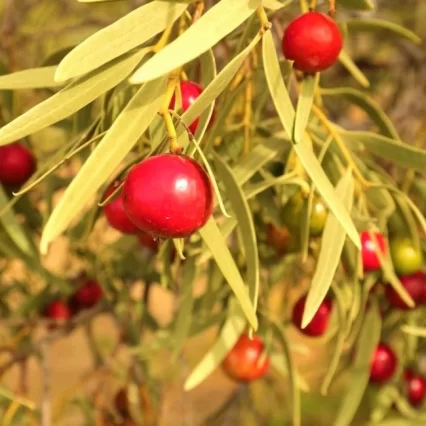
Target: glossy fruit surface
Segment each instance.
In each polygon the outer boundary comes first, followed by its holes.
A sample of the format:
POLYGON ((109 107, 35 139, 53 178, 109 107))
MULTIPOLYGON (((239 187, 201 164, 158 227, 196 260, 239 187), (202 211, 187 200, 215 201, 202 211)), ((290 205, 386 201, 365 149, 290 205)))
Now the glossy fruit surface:
POLYGON ((361 240, 361 245, 362 247, 361 252, 364 271, 372 271, 380 269, 381 266, 379 258, 377 254, 378 249, 385 256, 387 251, 387 246, 386 241, 384 237, 380 232, 372 233, 375 237, 375 239, 371 238, 369 232, 365 231, 360 234, 361 240))
POLYGON ((227 355, 222 364, 223 369, 228 376, 234 380, 241 382, 249 382, 263 377, 268 370, 270 362, 267 356, 261 360, 264 349, 263 341, 257 336, 253 336, 253 339, 249 339, 248 335, 243 334, 239 339, 233 348, 227 355))
POLYGON ((15 186, 19 186, 24 184, 34 172, 36 167, 36 161, 31 151, 22 144, 18 143, 13 143, 8 145, 0 146, 0 182, 6 185, 15 186))
POLYGON ((93 280, 86 280, 81 286, 74 294, 72 299, 76 306, 81 309, 86 309, 90 308, 94 306, 102 299, 103 295, 103 290, 101 286, 97 281, 93 280))
MULTIPOLYGON (((182 111, 185 112, 195 101, 199 97, 203 91, 203 88, 197 83, 190 81, 180 81, 180 87, 182 99, 182 111)), ((199 122, 199 118, 196 118, 189 127, 191 133, 195 134, 199 122)), ((177 96, 173 95, 169 106, 170 110, 175 108, 176 97, 177 96)), ((214 111, 209 122, 209 126, 213 125, 214 119, 214 111)))
POLYGON ((70 309, 67 303, 61 300, 54 300, 48 304, 45 308, 43 313, 45 317, 58 320, 66 320, 70 318, 72 314, 70 309))
POLYGON ((324 334, 327 329, 329 322, 333 306, 332 300, 329 298, 324 299, 310 323, 304 328, 302 328, 302 319, 306 301, 307 297, 306 295, 300 298, 296 303, 293 308, 293 312, 292 316, 293 324, 304 334, 311 337, 320 336, 324 334))
POLYGON ((160 154, 149 158, 134 166, 128 175, 124 186, 123 197, 125 210, 131 220, 142 230, 149 233, 156 238, 166 239, 189 236, 205 225, 212 213, 214 202, 214 191, 209 177, 201 165, 189 157, 171 154, 160 154))
POLYGON ((323 231, 327 218, 328 214, 327 210, 323 202, 318 198, 314 198, 313 200, 309 226, 310 231, 310 235, 314 237, 321 235, 323 231))
POLYGON ((420 249, 416 248, 412 241, 410 239, 402 238, 393 238, 389 243, 390 252, 394 268, 396 273, 400 275, 407 275, 415 272, 419 270, 422 266, 423 257, 420 249))
POLYGON ((335 21, 325 14, 317 12, 308 12, 292 20, 286 29, 282 41, 282 51, 287 60, 294 60, 294 67, 299 70, 308 73, 313 73, 325 70, 334 64, 337 60, 341 50, 343 42, 341 33, 335 21))
MULTIPOLYGON (((136 234, 139 230, 136 225, 133 224, 128 217, 125 211, 123 201, 123 197, 122 193, 120 193, 103 207, 103 211, 108 222, 110 226, 119 231, 125 234, 136 234)), ((119 183, 115 183, 108 189, 105 195, 107 197, 111 195, 117 187, 118 187, 119 183)))
POLYGON ((391 348, 385 343, 381 342, 377 347, 373 355, 370 366, 370 382, 381 383, 386 382, 392 378, 396 370, 397 366, 397 359, 395 354, 391 348))
POLYGON ((425 397, 426 393, 426 379, 422 376, 414 371, 410 369, 406 369, 404 372, 404 379, 406 387, 406 392, 407 398, 412 405, 416 406, 420 405, 423 401, 425 397))
MULTIPOLYGON (((420 272, 416 272, 416 273, 399 277, 402 285, 417 305, 423 303, 424 303, 423 299, 426 293, 426 277, 424 273, 420 272)), ((411 309, 401 298, 391 285, 386 285, 386 296, 390 304, 394 307, 403 310, 407 310, 411 309)))
POLYGON ((289 247, 291 236, 289 230, 285 227, 277 227, 272 224, 268 224, 266 231, 266 238, 267 244, 275 250, 277 254, 282 254, 286 253, 289 247))

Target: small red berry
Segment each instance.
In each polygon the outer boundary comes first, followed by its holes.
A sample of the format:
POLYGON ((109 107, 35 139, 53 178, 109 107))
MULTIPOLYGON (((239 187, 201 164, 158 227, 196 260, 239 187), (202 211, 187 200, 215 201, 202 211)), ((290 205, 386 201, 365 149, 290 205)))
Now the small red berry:
POLYGON ((0 147, 0 182, 6 185, 15 186, 23 185, 30 177, 34 173, 36 166, 35 158, 30 150, 20 143, 11 143, 13 144, 5 145, 0 147))
MULTIPOLYGON (((123 197, 121 192, 120 194, 106 204, 103 208, 104 213, 107 220, 110 226, 119 231, 125 234, 136 234, 139 230, 136 225, 133 224, 128 217, 125 211, 123 203, 123 197)), ((114 183, 107 191, 105 195, 107 197, 111 195, 115 190, 118 187, 119 183, 114 183)))
POLYGON ((404 379, 406 387, 406 391, 407 397, 410 403, 414 406, 420 405, 423 401, 426 394, 426 379, 422 376, 410 369, 406 369, 404 372, 404 379))
POLYGON ((387 247, 386 242, 384 236, 380 233, 373 233, 375 239, 370 238, 369 232, 365 231, 361 233, 361 243, 362 247, 361 252, 364 271, 372 271, 380 269, 381 265, 379 258, 376 254, 379 249, 383 256, 385 256, 387 251, 387 247))
POLYGON ((222 367, 226 374, 233 380, 243 382, 249 382, 263 377, 268 370, 270 362, 269 358, 266 356, 263 361, 259 363, 261 357, 264 351, 264 345, 262 340, 258 336, 254 336, 251 340, 247 335, 243 334, 228 354, 222 363, 222 367))
POLYGON ((142 230, 149 233, 156 238, 162 239, 183 237, 189 236, 205 225, 212 213, 214 205, 214 191, 209 177, 201 165, 189 157, 172 154, 160 154, 146 159, 132 168, 125 182, 123 193, 124 207, 130 219, 142 230))
POLYGON ((142 247, 148 248, 157 253, 159 244, 158 240, 156 240, 149 234, 145 232, 141 231, 140 231, 137 236, 139 243, 142 247))
POLYGON ((286 253, 289 247, 291 235, 287 227, 282 227, 278 228, 272 224, 268 224, 266 231, 266 240, 269 246, 271 246, 276 252, 276 253, 280 255, 286 253))
MULTIPOLYGON (((61 300, 54 300, 49 303, 44 309, 43 314, 44 317, 51 319, 63 321, 70 319, 72 315, 71 309, 69 307, 67 303, 61 300)), ((50 327, 54 329, 54 326, 50 327)))
POLYGON ((93 280, 86 280, 83 284, 74 294, 72 298, 74 303, 76 307, 82 309, 86 309, 90 308, 94 306, 102 299, 103 295, 103 289, 97 281, 93 280))
POLYGON ((314 337, 323 335, 327 329, 329 322, 331 312, 333 307, 333 301, 329 298, 325 298, 319 307, 313 318, 309 324, 304 328, 302 328, 302 319, 304 311, 307 295, 305 295, 298 300, 294 306, 292 315, 293 323, 302 333, 308 336, 314 337))
POLYGON ((386 344, 381 342, 377 347, 373 355, 370 366, 370 381, 377 383, 382 383, 387 381, 391 379, 395 372, 397 367, 397 359, 395 354, 391 348, 386 344))
MULTIPOLYGON (((400 280, 402 285, 417 305, 417 304, 421 303, 425 293, 426 293, 426 280, 424 275, 421 271, 413 274, 400 277, 400 280)), ((391 285, 386 285, 386 296, 389 302, 393 307, 398 308, 402 310, 408 310, 413 309, 405 303, 391 285)))
MULTIPOLYGON (((198 84, 194 82, 190 81, 181 81, 180 86, 182 101, 182 111, 185 112, 196 100, 200 96, 204 89, 198 84)), ((192 134, 195 134, 199 122, 199 118, 197 118, 188 126, 192 134)), ((176 97, 173 95, 169 106, 170 110, 175 108, 176 97)), ((209 122, 209 126, 213 125, 214 119, 214 111, 209 122)))
POLYGON ((335 21, 327 15, 317 12, 308 12, 292 20, 286 29, 282 41, 282 51, 287 60, 294 60, 294 67, 299 70, 308 73, 313 73, 325 70, 333 65, 337 60, 343 45, 342 35, 335 21))

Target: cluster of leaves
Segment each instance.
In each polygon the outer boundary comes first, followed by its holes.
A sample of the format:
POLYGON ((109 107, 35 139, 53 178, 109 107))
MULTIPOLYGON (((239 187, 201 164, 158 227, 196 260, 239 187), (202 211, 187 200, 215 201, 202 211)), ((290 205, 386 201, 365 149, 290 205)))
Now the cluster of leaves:
MULTIPOLYGON (((106 302, 75 318, 70 324, 39 341, 23 340, 2 370, 41 350, 42 346, 105 311, 110 312, 123 330, 122 343, 127 344, 143 372, 148 375, 150 361, 160 349, 170 351, 174 360, 181 355, 185 340, 219 324, 217 339, 184 382, 187 391, 202 383, 218 366, 242 333, 251 328, 263 337, 274 368, 289 385, 291 396, 291 424, 303 425, 301 397, 310 388, 294 363, 295 346, 288 340, 286 311, 283 306, 273 313, 267 300, 284 277, 296 276, 295 269, 310 262, 315 265, 302 322, 307 325, 330 290, 335 294, 336 324, 323 338, 336 346, 320 390, 325 396, 339 370, 347 367, 351 349, 355 347, 356 357, 349 367, 351 378, 333 425, 350 425, 368 385, 370 359, 380 339, 393 339, 402 364, 413 360, 420 349, 425 317, 420 310, 404 315, 398 313, 382 319, 375 299, 369 293, 378 280, 388 282, 409 305, 413 302, 401 283, 389 258, 382 258, 382 271, 364 276, 359 264, 360 231, 379 230, 391 238, 402 234, 423 250, 426 219, 411 198, 416 197, 424 207, 425 185, 418 172, 422 172, 426 159, 426 151, 402 141, 397 129, 375 101, 359 88, 335 87, 328 75, 300 76, 277 52, 277 33, 298 8, 289 1, 267 0, 220 0, 202 14, 202 2, 150 1, 90 36, 72 49, 61 49, 39 68, 15 72, 0 77, 1 90, 48 89, 51 96, 0 128, 0 146, 29 136, 30 140, 46 127, 65 129, 67 141, 39 158, 38 171, 16 196, 0 190, 0 251, 6 260, 20 258, 39 279, 33 288, 19 282, 0 290, 5 301, 13 291, 21 295, 19 306, 1 302, 2 315, 18 321, 24 319, 15 334, 35 319, 48 299, 73 293, 68 273, 53 274, 43 267, 43 256, 58 237, 65 232, 71 243, 70 255, 80 260, 87 272, 97 277, 105 288, 106 302), (206 88, 192 106, 175 120, 178 141, 187 154, 203 161, 215 186, 218 204, 214 217, 200 231, 184 242, 173 241, 185 259, 170 260, 171 241, 163 243, 157 258, 135 249, 136 240, 128 235, 100 249, 91 239, 99 221, 101 201, 109 184, 143 158, 169 150, 166 128, 159 113, 166 90, 168 74, 183 67, 186 75, 206 88), (285 206, 296 192, 306 199, 297 221, 298 252, 278 257, 267 243, 265 233, 268 223, 281 228, 285 223, 285 206), (146 308, 150 286, 158 281, 180 299, 173 322, 162 327, 146 308), (373 125, 366 131, 347 130, 328 119, 328 105, 342 98, 366 112, 373 125), (312 238, 309 231, 313 197, 321 197, 330 212, 321 238, 312 238), (142 278, 146 283, 143 297, 133 297, 131 283, 142 278), (200 296, 194 297, 193 284, 206 277, 207 288, 200 296), (259 21, 256 11, 265 9, 273 29, 259 21), (189 137, 185 127, 201 117, 194 138, 189 137), (390 175, 382 163, 395 165, 407 175, 390 175), (68 171, 73 158, 83 162, 76 173, 68 171), (207 129, 214 109, 216 113, 214 126, 207 129), (64 190, 56 205, 52 199, 59 190, 64 190), (41 212, 33 208, 43 200, 46 205, 41 212), (144 337, 146 329, 153 333, 148 342, 144 337), (15 212, 25 213, 21 222, 15 212)), ((350 11, 372 9, 370 0, 337 0, 338 21, 348 41, 356 32, 373 31, 419 43, 418 36, 401 26, 378 18, 352 16, 350 11)), ((399 374, 395 381, 375 392, 374 421, 379 424, 397 400, 398 421, 422 422, 426 417, 404 403, 398 387, 399 374)), ((338 60, 355 86, 369 87, 369 80, 344 48, 338 60)), ((98 354, 100 366, 108 356, 98 354)))

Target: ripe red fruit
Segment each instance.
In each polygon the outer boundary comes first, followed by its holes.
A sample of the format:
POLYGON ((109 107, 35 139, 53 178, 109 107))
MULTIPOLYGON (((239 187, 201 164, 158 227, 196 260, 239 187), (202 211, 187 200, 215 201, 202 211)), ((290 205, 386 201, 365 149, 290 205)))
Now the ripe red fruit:
POLYGON ((292 316, 293 324, 304 334, 311 337, 320 336, 324 334, 327 329, 329 322, 331 312, 333 307, 333 301, 329 298, 325 298, 319 307, 313 318, 309 324, 304 328, 302 328, 302 319, 306 301, 307 295, 300 298, 296 303, 293 308, 293 312, 292 316))
MULTIPOLYGON (((106 218, 110 226, 119 231, 125 234, 136 234, 139 230, 136 225, 133 224, 128 217, 125 211, 123 203, 123 197, 122 192, 104 206, 103 209, 106 218)), ((108 189, 105 195, 107 197, 111 195, 115 190, 120 183, 116 182, 108 189)))
POLYGON ((146 159, 132 168, 125 182, 123 193, 123 198, 125 210, 132 222, 142 230, 149 233, 156 238, 175 238, 189 236, 205 225, 212 213, 214 205, 214 191, 209 177, 201 165, 189 157, 172 154, 160 154, 146 159))
POLYGON ((397 359, 395 354, 391 348, 386 344, 381 342, 377 347, 373 355, 370 366, 370 381, 377 383, 383 383, 391 379, 395 372, 397 367, 397 359))
POLYGON ((278 254, 282 254, 286 253, 289 247, 291 235, 287 227, 282 227, 278 228, 272 224, 268 224, 266 232, 266 238, 268 245, 272 247, 278 254))
MULTIPOLYGON (((401 283, 408 293, 412 298, 417 305, 425 301, 423 299, 426 294, 426 277, 424 273, 420 272, 417 272, 413 274, 400 277, 401 283)), ((389 302, 393 307, 403 310, 413 309, 407 305, 401 298, 391 285, 386 285, 386 296, 389 302)))
MULTIPOLYGON (((182 101, 182 111, 185 112, 196 100, 200 96, 204 89, 198 84, 194 82, 190 81, 181 81, 180 86, 182 101)), ((191 133, 195 134, 199 122, 199 118, 197 118, 188 126, 191 132, 191 133)), ((169 106, 170 110, 175 108, 176 97, 173 95, 169 106)), ((214 119, 214 111, 209 122, 209 126, 213 125, 214 119)))
POLYGON ((157 253, 158 249, 159 242, 153 238, 150 234, 146 233, 147 232, 140 231, 137 236, 139 243, 142 247, 148 248, 157 253))
POLYGON ((377 253, 379 249, 384 257, 387 251, 387 247, 386 242, 384 236, 380 233, 373 233, 375 239, 370 238, 369 232, 365 231, 361 233, 361 243, 362 247, 361 252, 364 271, 373 271, 379 269, 381 265, 377 253))
POLYGON ((242 382, 249 382, 263 377, 266 373, 269 367, 270 361, 267 355, 261 363, 259 362, 264 350, 264 345, 262 340, 257 336, 253 336, 253 339, 249 339, 248 335, 243 334, 228 354, 222 363, 222 367, 224 371, 231 379, 242 382))
POLYGON ((407 397, 410 403, 414 406, 420 405, 423 401, 426 394, 426 379, 412 370, 407 368, 404 372, 404 379, 406 387, 406 391, 407 397))
POLYGON ((97 281, 93 280, 86 280, 83 284, 74 294, 72 298, 73 304, 79 309, 86 309, 90 308, 94 306, 102 299, 103 295, 103 289, 97 281))
POLYGON ((71 310, 66 302, 59 300, 54 300, 49 303, 44 309, 43 314, 44 317, 57 320, 66 320, 70 318, 72 314, 71 310))
POLYGON ((287 60, 294 60, 294 67, 299 70, 308 73, 313 73, 325 70, 334 64, 337 60, 343 45, 342 35, 335 21, 325 14, 317 12, 308 12, 292 20, 286 29, 282 41, 282 51, 287 60))
POLYGON ((18 143, 13 143, 11 144, 0 147, 0 182, 6 185, 15 186, 19 186, 25 183, 34 172, 36 167, 36 161, 31 151, 22 144, 18 143))

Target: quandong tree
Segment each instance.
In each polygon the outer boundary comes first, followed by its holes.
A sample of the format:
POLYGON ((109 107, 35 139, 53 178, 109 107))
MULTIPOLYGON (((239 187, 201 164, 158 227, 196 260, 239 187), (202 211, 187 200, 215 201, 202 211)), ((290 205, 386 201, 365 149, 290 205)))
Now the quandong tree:
MULTIPOLYGON (((84 0, 58 7, 59 16, 69 8, 114 16, 114 23, 101 21, 101 28, 34 61, 35 68, 19 69, 16 55, 20 16, 12 2, 5 2, 2 53, 6 66, 0 78, 1 100, 0 157, 0 249, 3 274, 0 304, 4 345, 0 346, 2 378, 18 365, 22 374, 18 386, 0 388, 0 410, 7 424, 63 424, 73 406, 79 407, 81 424, 106 425, 162 424, 351 425, 408 425, 425 423, 424 398, 426 391, 424 357, 426 278, 422 263, 425 241, 424 119, 410 135, 402 126, 394 124, 376 98, 383 86, 377 70, 392 74, 391 86, 422 70, 425 54, 420 37, 412 30, 380 15, 370 0, 302 1, 254 0, 114 2, 84 0), (82 328, 94 358, 91 372, 57 397, 51 390, 50 344, 82 328), (198 416, 165 414, 165 395, 176 380, 186 399, 221 375, 229 379, 219 386, 222 396, 205 410, 195 407, 198 416), (358 58, 355 51, 366 39, 375 50, 390 40, 392 52, 408 50, 410 58, 419 57, 416 67, 405 66, 406 76, 392 76, 393 64, 358 58), (33 358, 41 364, 43 388, 40 404, 28 396, 26 368, 33 358), (95 333, 94 322, 100 317, 109 317, 118 333, 107 346, 95 333), (152 295, 161 288, 174 302, 168 321, 160 321, 153 308, 162 301, 152 295), (55 252, 58 241, 65 241, 69 267, 52 268, 46 260, 55 252), (191 341, 213 335, 199 351, 192 348, 191 341), (28 108, 21 94, 36 93, 37 103, 28 108), (45 133, 61 139, 40 150, 45 133), (16 269, 17 263, 24 268, 23 279, 16 269), (314 366, 317 371, 316 381, 309 378, 314 366)), ((426 16, 425 8, 419 5, 402 23, 426 16)), ((416 97, 423 97, 422 85, 416 80, 416 97)))

